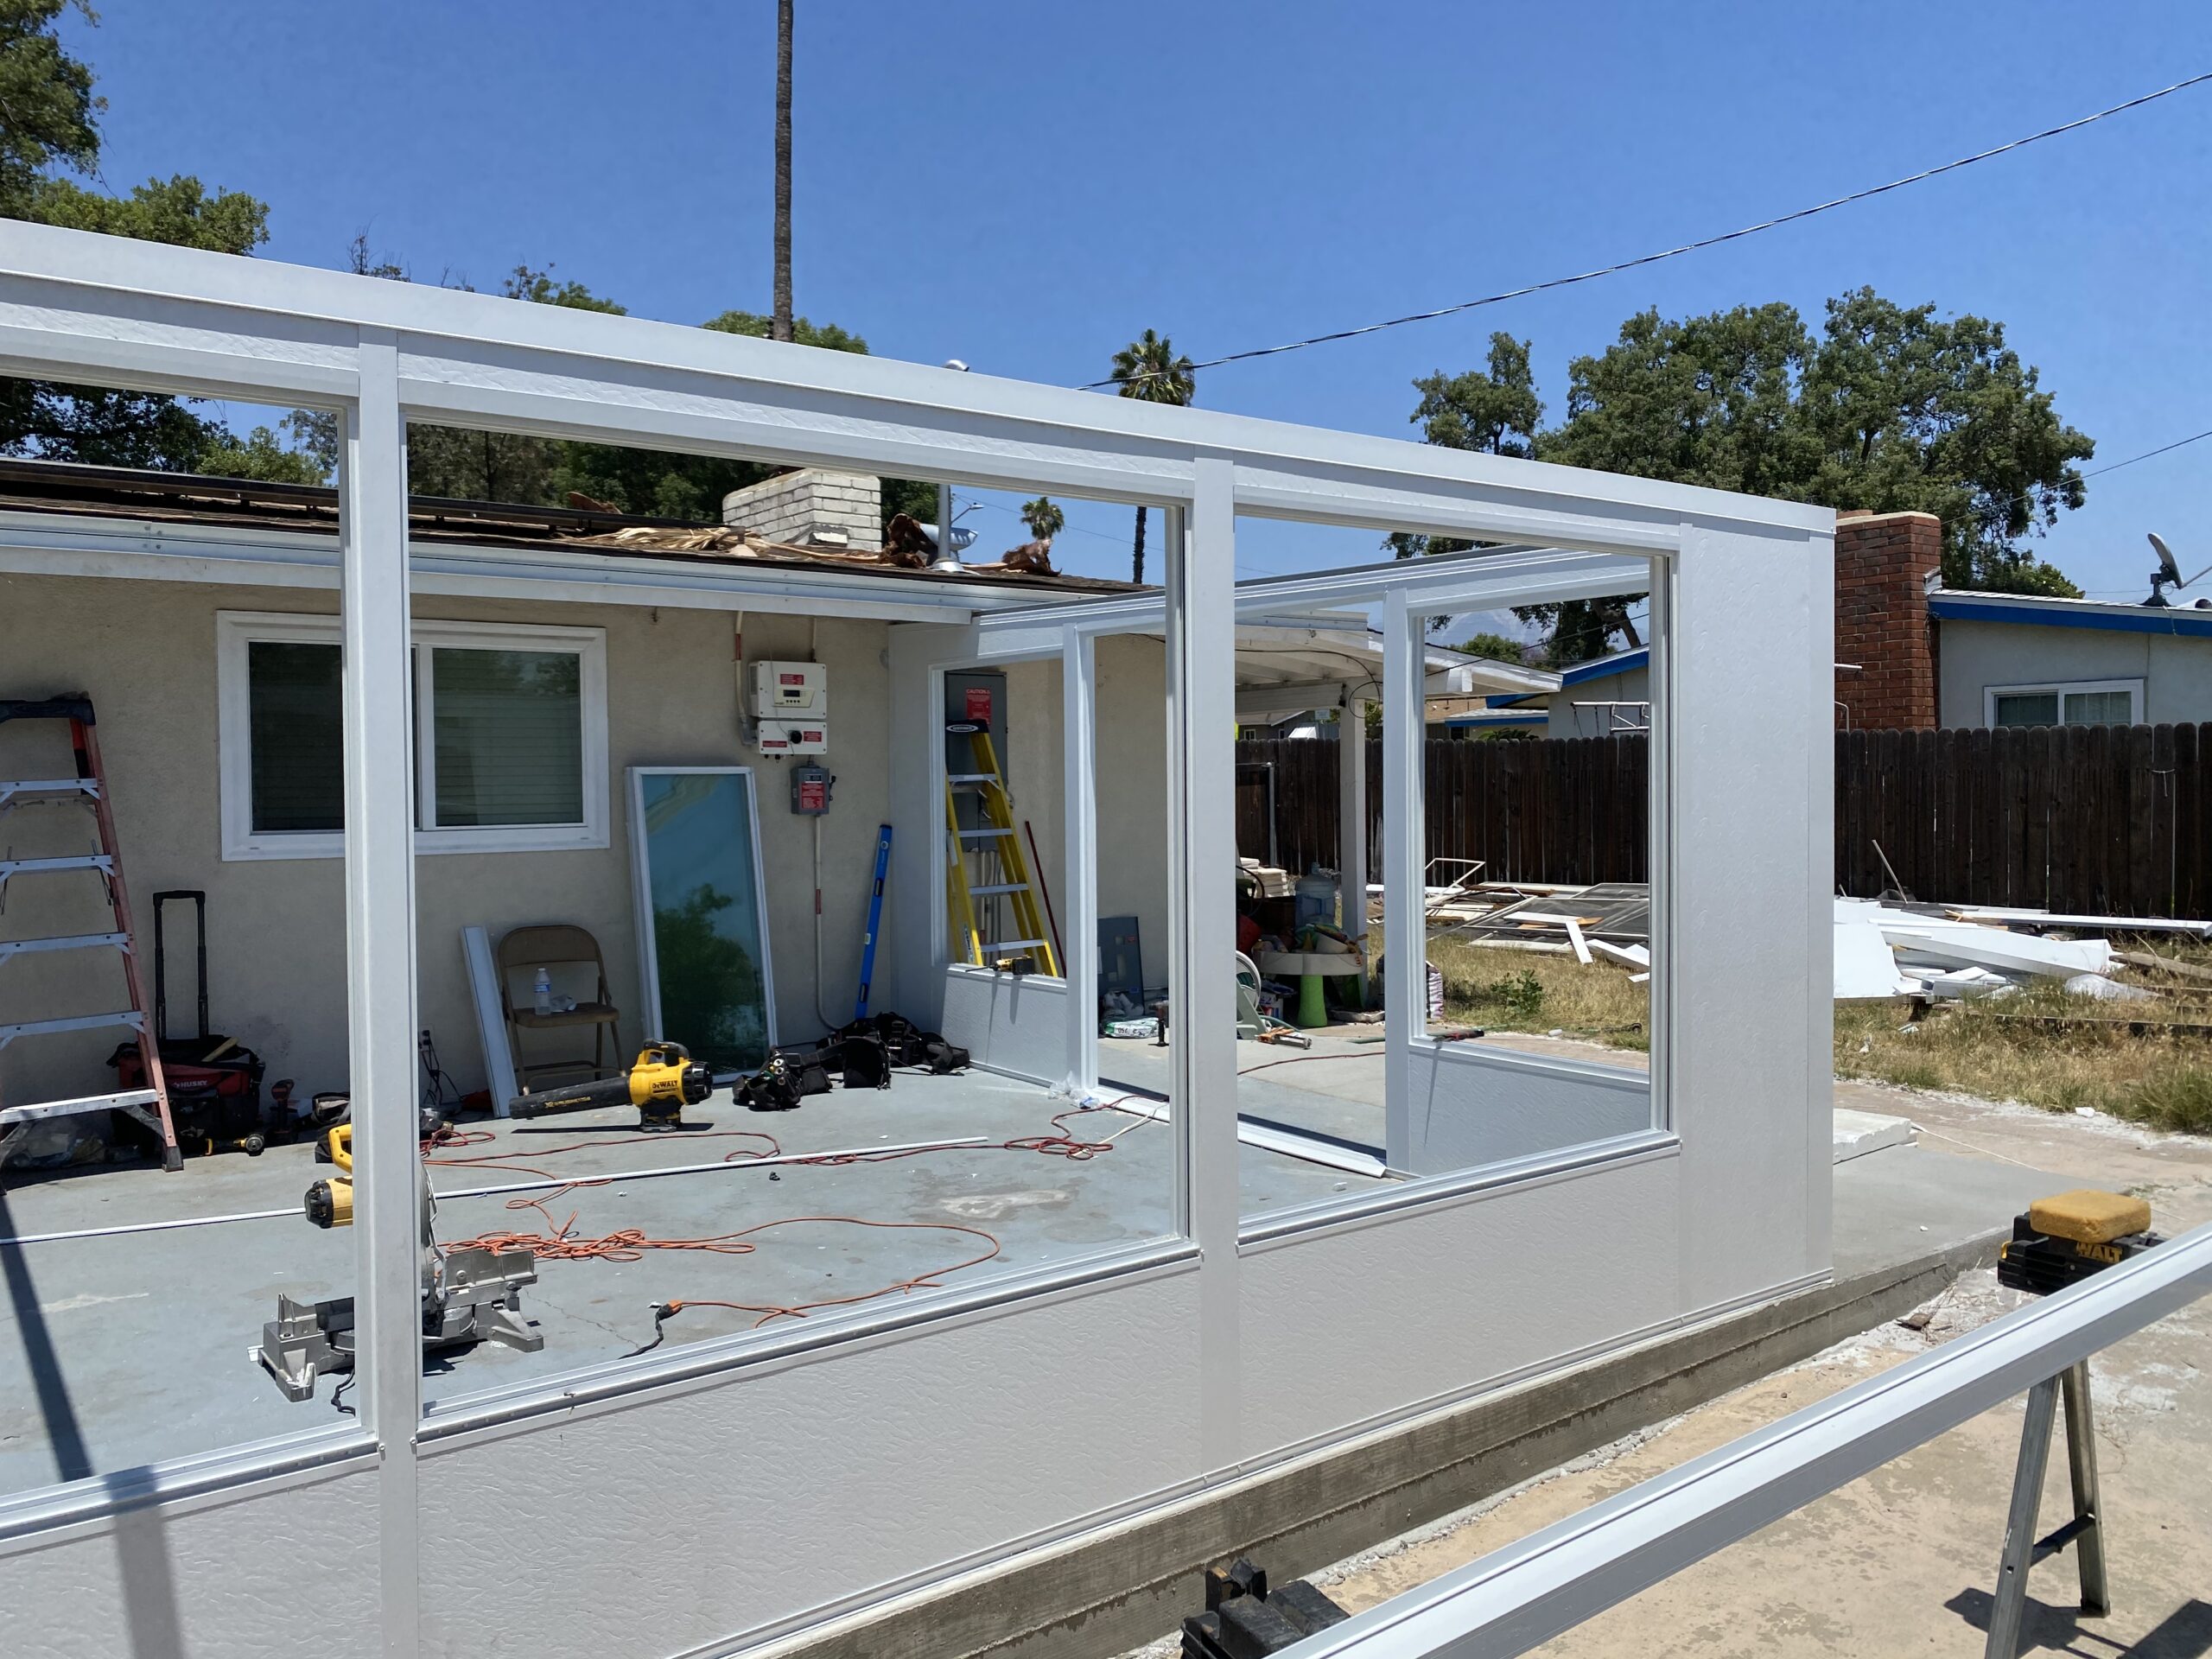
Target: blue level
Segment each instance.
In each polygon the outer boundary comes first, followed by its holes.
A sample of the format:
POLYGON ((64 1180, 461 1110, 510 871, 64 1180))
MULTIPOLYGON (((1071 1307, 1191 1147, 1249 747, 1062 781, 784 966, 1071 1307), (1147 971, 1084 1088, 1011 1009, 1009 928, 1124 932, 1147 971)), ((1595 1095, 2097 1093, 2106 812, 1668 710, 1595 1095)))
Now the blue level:
POLYGON ((893 835, 893 825, 886 823, 880 826, 861 973, 855 1015, 855 1023, 867 1019, 893 835))

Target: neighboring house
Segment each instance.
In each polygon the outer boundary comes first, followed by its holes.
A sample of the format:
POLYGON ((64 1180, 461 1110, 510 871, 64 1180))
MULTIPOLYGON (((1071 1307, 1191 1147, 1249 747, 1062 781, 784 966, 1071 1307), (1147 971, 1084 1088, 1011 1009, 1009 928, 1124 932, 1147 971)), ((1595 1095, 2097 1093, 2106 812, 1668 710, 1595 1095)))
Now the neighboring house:
POLYGON ((1936 627, 1939 723, 1947 727, 2212 722, 2212 609, 2154 607, 2136 604, 1937 589, 1928 596, 1928 611, 1936 627))

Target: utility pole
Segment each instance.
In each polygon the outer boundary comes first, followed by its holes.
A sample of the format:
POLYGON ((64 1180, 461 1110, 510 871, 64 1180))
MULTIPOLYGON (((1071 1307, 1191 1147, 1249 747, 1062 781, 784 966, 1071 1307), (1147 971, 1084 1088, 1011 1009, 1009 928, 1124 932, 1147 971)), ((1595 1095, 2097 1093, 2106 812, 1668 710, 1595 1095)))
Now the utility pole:
POLYGON ((791 263, 791 151, 792 56, 794 0, 778 0, 777 83, 776 101, 773 254, 774 260, 772 338, 789 342, 794 339, 791 263))

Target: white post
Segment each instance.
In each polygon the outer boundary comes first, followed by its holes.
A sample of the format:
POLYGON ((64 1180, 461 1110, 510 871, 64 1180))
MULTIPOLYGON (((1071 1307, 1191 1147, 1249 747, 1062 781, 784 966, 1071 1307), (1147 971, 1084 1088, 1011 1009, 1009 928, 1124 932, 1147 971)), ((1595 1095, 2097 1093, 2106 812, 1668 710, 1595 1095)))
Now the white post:
POLYGON ((1171 813, 1172 1100, 1186 1225, 1201 1254, 1198 1342, 1200 1376, 1199 1447, 1202 1466, 1210 1472, 1233 1467, 1242 1452, 1237 1236, 1240 1208, 1233 957, 1236 865, 1233 743, 1235 727, 1234 467, 1225 460, 1197 461, 1192 509, 1167 512, 1165 549, 1171 813))
POLYGON ((1096 1090, 1098 1020, 1097 954, 1096 785, 1095 760, 1096 652, 1090 634, 1070 626, 1063 632, 1064 899, 1065 916, 1063 950, 1068 1016, 1068 1087, 1078 1100, 1096 1090))
POLYGON ((1411 1170, 1414 1160, 1409 1044, 1425 1032, 1427 987, 1423 874, 1425 847, 1423 782, 1422 664, 1415 637, 1422 619, 1409 613, 1406 594, 1395 589, 1383 607, 1384 653, 1382 721, 1383 783, 1382 836, 1386 971, 1384 987, 1386 1160, 1391 1169, 1411 1170))
POLYGON ((1339 749, 1339 881, 1342 927, 1355 941, 1363 944, 1367 931, 1367 771, 1366 701, 1348 687, 1338 711, 1339 749))
POLYGON ((390 334, 365 329, 359 349, 359 404, 348 410, 340 473, 346 906, 350 1071, 359 1232, 357 1290, 359 1415, 380 1447, 378 1546, 382 1654, 388 1659, 412 1659, 418 1650, 419 1578, 416 1440, 421 1408, 420 1370, 422 1171, 418 1151, 410 650, 404 416, 399 404, 396 346, 390 334))

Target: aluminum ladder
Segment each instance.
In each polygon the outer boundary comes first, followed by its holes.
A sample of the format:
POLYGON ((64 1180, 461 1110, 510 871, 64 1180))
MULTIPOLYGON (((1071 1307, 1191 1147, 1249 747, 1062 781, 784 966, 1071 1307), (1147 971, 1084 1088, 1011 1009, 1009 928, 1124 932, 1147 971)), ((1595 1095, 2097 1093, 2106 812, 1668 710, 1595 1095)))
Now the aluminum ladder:
POLYGON ((950 735, 968 737, 970 751, 970 771, 948 774, 946 785, 948 906, 954 949, 966 962, 977 966, 1012 966, 1026 958, 1046 976, 1058 976, 1060 971, 1046 927, 1036 885, 1016 829, 1012 807, 988 728, 976 722, 952 721, 945 728, 950 735), (1016 938, 985 940, 978 925, 976 900, 1006 899, 1014 918, 1016 938), (964 792, 977 799, 982 823, 974 828, 962 827, 957 798, 964 792), (976 859, 981 881, 971 880, 968 861, 976 859))
POLYGON ((118 1011, 0 1024, 0 1052, 23 1038, 118 1026, 135 1032, 149 1088, 24 1104, 0 1104, 0 1168, 3 1168, 25 1125, 41 1120, 105 1110, 122 1110, 157 1134, 166 1169, 179 1170, 181 1165, 156 1038, 150 1023, 110 798, 100 755, 93 705, 86 696, 79 695, 41 700, 0 700, 0 722, 21 720, 67 720, 74 758, 75 777, 0 782, 0 815, 34 804, 89 806, 92 811, 99 850, 88 854, 18 859, 0 853, 0 904, 3 904, 7 886, 16 877, 89 871, 99 877, 112 925, 100 931, 15 940, 0 938, 0 969, 18 957, 84 950, 116 949, 122 964, 130 1006, 118 1011))

